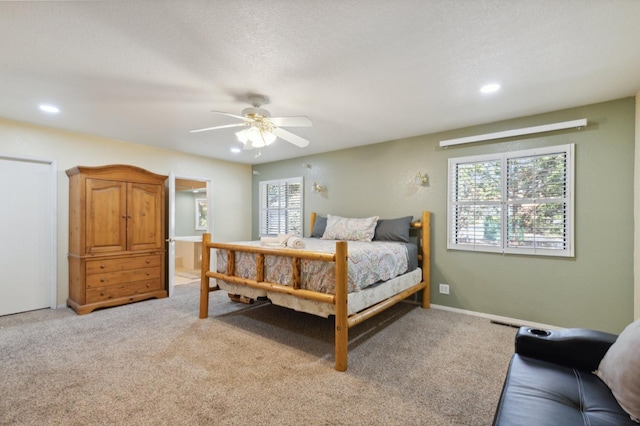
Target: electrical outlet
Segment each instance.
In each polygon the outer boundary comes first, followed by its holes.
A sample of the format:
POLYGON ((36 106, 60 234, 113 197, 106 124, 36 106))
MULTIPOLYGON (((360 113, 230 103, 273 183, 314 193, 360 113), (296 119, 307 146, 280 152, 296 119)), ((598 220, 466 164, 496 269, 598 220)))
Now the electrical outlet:
POLYGON ((443 283, 439 284, 439 292, 442 294, 450 294, 450 289, 448 284, 441 284, 443 283))

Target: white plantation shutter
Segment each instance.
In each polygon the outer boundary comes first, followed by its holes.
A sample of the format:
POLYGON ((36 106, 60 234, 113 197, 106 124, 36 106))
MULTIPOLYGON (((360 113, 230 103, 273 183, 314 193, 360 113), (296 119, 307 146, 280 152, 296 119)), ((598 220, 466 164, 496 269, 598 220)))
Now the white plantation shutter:
POLYGON ((481 156, 449 159, 448 242, 448 249, 454 249, 559 256, 574 256, 573 192, 574 144, 532 150, 481 156))
POLYGON ((302 235, 302 228, 303 192, 302 177, 268 181, 261 181, 259 184, 259 232, 260 236, 275 236, 279 234, 293 234, 302 235))
POLYGON ((495 251, 501 248, 501 233, 500 222, 502 205, 501 198, 501 160, 491 157, 477 157, 456 163, 454 173, 455 178, 453 190, 454 206, 453 224, 454 231, 453 238, 456 245, 465 246, 470 248, 481 247, 488 251, 495 251))
POLYGON ((563 152, 546 154, 516 157, 507 160, 507 209, 506 214, 507 234, 506 247, 515 249, 566 250, 568 244, 567 237, 567 208, 570 203, 567 178, 567 153, 563 152))

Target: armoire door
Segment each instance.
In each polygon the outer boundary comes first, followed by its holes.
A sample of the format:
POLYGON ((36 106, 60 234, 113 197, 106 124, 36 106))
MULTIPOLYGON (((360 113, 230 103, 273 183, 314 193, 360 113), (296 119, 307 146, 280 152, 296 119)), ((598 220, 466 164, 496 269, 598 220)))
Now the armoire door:
POLYGON ((163 212, 164 196, 164 186, 159 185, 135 183, 128 183, 128 189, 127 216, 128 220, 127 227, 128 245, 128 249, 132 251, 143 250, 164 249, 163 228, 164 219, 158 216, 163 212))
POLYGON ((127 184, 123 182, 97 179, 86 179, 86 213, 87 217, 86 254, 92 254, 107 253, 127 250, 127 184))

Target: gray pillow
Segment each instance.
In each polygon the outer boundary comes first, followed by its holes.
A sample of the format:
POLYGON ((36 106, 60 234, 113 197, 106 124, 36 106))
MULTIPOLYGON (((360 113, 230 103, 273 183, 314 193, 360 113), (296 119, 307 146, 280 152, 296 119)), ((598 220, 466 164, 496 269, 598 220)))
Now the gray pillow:
POLYGON ((316 220, 315 220, 313 229, 311 235, 312 238, 321 238, 323 235, 325 231, 327 222, 327 218, 325 217, 320 216, 316 216, 316 220))
POLYGON ((395 219, 378 219, 373 240, 376 241, 390 241, 409 242, 409 236, 411 221, 413 220, 413 216, 404 217, 395 219))

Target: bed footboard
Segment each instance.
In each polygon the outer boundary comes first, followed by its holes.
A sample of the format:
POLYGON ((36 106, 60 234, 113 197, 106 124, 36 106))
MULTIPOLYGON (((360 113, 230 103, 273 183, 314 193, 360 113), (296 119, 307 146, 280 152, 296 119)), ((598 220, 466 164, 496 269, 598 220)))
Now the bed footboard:
POLYGON ((209 233, 203 235, 202 265, 199 318, 208 318, 209 302, 209 292, 219 290, 219 286, 210 286, 210 278, 218 279, 255 288, 284 293, 299 297, 335 305, 335 343, 336 353, 335 366, 336 370, 343 371, 347 370, 348 319, 347 314, 347 271, 348 250, 346 241, 336 241, 336 254, 319 253, 296 250, 274 249, 211 242, 209 233), (329 294, 312 291, 300 288, 300 267, 302 259, 306 259, 335 262, 336 274, 336 289, 335 294, 329 294), (293 286, 287 286, 266 281, 264 275, 264 261, 267 254, 292 258, 293 286), (235 276, 235 256, 237 252, 249 252, 256 253, 256 279, 250 279, 235 276), (211 271, 211 249, 225 249, 228 254, 227 269, 226 273, 222 273, 211 271))
MULTIPOLYGON (((348 364, 348 329, 381 312, 423 289, 422 307, 429 308, 429 279, 430 257, 429 249, 430 231, 430 212, 423 212, 421 222, 413 223, 412 227, 420 229, 421 264, 423 277, 421 282, 383 301, 352 315, 348 315, 348 242, 337 240, 334 254, 305 251, 211 242, 211 234, 204 233, 202 243, 202 261, 199 317, 203 319, 208 317, 209 305, 209 293, 221 289, 216 285, 209 284, 211 278, 264 290, 283 293, 298 297, 334 305, 335 317, 335 370, 346 371, 348 364), (316 260, 335 263, 336 279, 335 294, 322 293, 301 288, 301 259, 316 260), (265 255, 273 255, 290 258, 292 263, 292 287, 266 281, 264 271, 265 255), (256 268, 255 279, 246 278, 235 276, 235 257, 237 252, 256 253, 256 268), (223 249, 227 251, 227 269, 224 274, 211 270, 211 249, 223 249)), ((312 213, 312 221, 316 215, 312 213)))

